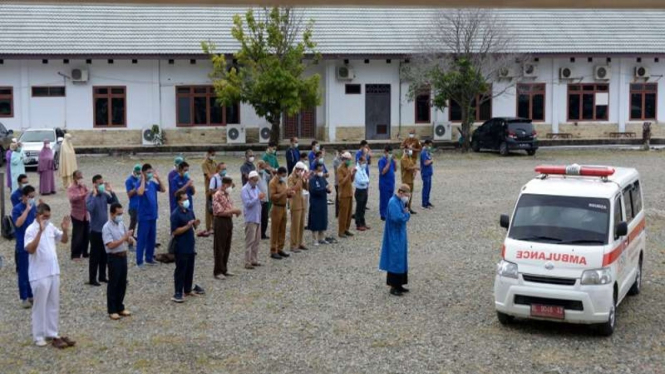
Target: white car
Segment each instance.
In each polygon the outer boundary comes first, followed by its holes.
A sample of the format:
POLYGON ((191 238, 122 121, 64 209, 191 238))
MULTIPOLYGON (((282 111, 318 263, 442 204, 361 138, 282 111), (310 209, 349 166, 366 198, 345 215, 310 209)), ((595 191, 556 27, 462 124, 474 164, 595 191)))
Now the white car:
POLYGON ((639 173, 635 169, 572 165, 568 166, 539 166, 535 171, 541 174, 522 188, 511 219, 506 215, 501 216, 501 226, 509 230, 502 249, 502 260, 498 263, 494 286, 495 306, 499 321, 506 325, 516 317, 584 324, 595 324, 602 335, 612 335, 616 325, 616 309, 626 295, 640 294, 646 240, 645 219, 639 173))
POLYGON ((36 167, 38 164, 39 155, 43 147, 43 143, 45 139, 49 139, 54 156, 56 170, 58 169, 60 145, 62 142, 64 137, 64 133, 60 128, 51 129, 47 128, 35 129, 25 129, 18 140, 21 144, 26 157, 24 163, 26 167, 36 167))

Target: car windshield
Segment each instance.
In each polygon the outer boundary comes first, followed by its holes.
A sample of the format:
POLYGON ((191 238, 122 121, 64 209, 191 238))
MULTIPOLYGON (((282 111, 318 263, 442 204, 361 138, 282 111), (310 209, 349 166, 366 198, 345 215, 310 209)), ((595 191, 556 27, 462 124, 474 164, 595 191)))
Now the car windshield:
POLYGON ((531 134, 533 130, 533 126, 532 123, 524 122, 509 122, 508 125, 508 130, 512 132, 523 131, 527 134, 531 134))
POLYGON ((19 141, 23 143, 36 142, 42 142, 47 138, 52 144, 56 141, 54 132, 49 130, 44 131, 28 131, 23 133, 20 138, 19 141))
POLYGON ((519 199, 509 234, 510 239, 558 244, 595 245, 607 244, 609 227, 609 210, 610 204, 609 200, 600 198, 576 197, 524 194, 519 199))

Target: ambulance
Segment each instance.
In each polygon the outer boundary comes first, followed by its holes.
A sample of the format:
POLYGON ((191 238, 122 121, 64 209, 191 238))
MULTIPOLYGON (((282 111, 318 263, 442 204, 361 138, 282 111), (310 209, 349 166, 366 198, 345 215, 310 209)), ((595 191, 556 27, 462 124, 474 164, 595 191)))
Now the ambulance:
POLYGON ((642 267, 645 256, 645 217, 639 173, 635 169, 603 166, 582 166, 575 164, 566 166, 538 166, 535 170, 538 176, 523 186, 511 217, 502 214, 499 224, 508 231, 501 252, 502 259, 497 265, 494 288, 495 306, 499 322, 504 325, 511 323, 515 317, 542 320, 595 325, 599 334, 609 336, 614 332, 617 316, 617 307, 626 296, 639 294, 641 289, 642 267))

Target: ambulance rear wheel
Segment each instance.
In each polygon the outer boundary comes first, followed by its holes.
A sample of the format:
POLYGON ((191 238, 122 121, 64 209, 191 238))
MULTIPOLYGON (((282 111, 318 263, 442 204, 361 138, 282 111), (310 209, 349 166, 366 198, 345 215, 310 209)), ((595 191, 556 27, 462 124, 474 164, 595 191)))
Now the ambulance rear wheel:
POLYGON ((628 292, 628 295, 635 296, 633 295, 637 295, 641 292, 642 272, 642 257, 640 257, 640 258, 637 270, 635 281, 634 283, 628 292))
POLYGON ((507 325, 513 322, 514 321, 514 317, 504 313, 500 312, 497 311, 497 317, 499 321, 502 325, 507 325))
POLYGON ((607 322, 598 325, 597 328, 598 333, 602 336, 610 336, 613 334, 616 324, 616 292, 615 292, 613 304, 610 310, 607 322))

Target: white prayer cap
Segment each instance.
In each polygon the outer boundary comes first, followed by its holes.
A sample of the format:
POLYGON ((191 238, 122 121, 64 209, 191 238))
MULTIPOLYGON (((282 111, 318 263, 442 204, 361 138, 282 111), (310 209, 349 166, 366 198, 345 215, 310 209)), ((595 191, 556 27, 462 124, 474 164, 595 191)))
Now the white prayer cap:
POLYGON ((350 159, 352 158, 351 154, 347 151, 348 152, 344 152, 341 157, 345 159, 350 159))
POLYGON ((259 176, 259 175, 257 171, 251 171, 248 176, 249 179, 257 177, 256 178, 260 177, 259 176))
POLYGON ((295 169, 301 169, 305 170, 306 169, 306 165, 302 162, 297 162, 295 166, 295 169))

